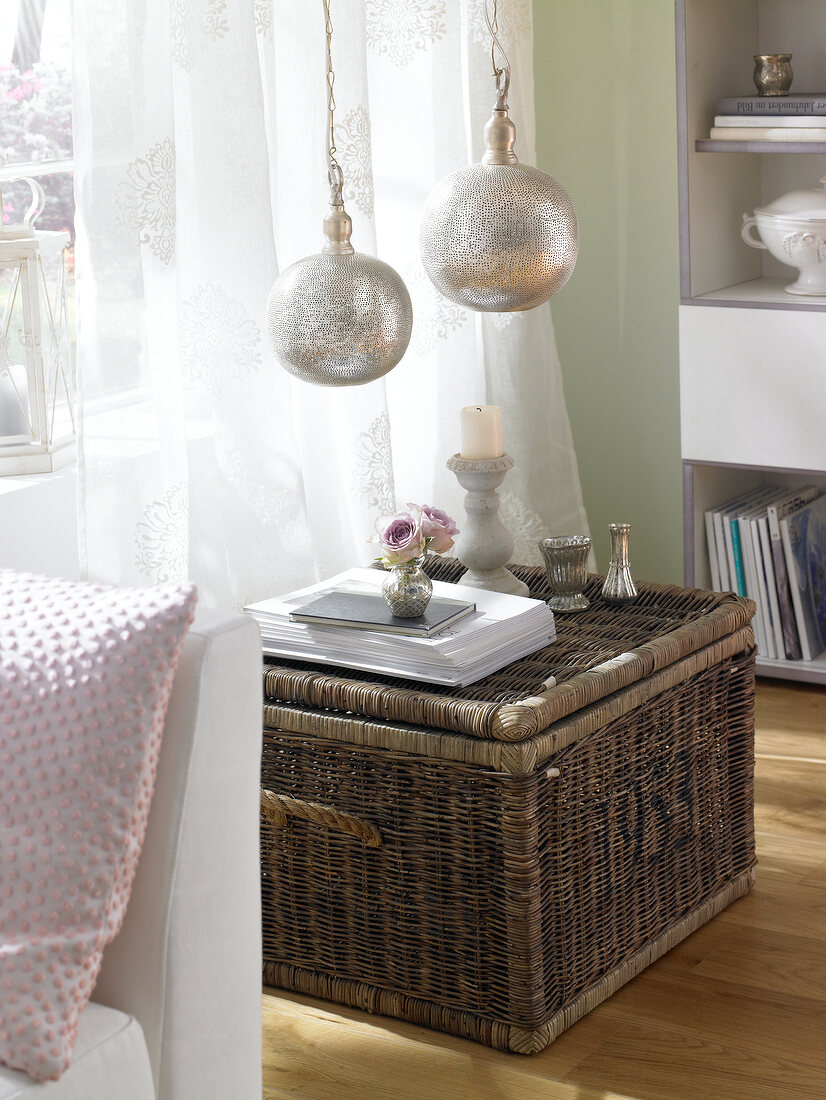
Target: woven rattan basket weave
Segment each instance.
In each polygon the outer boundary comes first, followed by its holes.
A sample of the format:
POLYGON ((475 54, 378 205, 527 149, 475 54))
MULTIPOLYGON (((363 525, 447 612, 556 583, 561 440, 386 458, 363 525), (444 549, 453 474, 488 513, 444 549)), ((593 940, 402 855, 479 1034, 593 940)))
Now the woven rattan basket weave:
MULTIPOLYGON (((559 618, 556 643, 466 689, 418 689, 409 682, 337 669, 271 662, 264 668, 264 739, 262 773, 262 876, 265 982, 444 1030, 505 1050, 534 1053, 641 970, 750 888, 754 877, 753 804, 753 604, 734 596, 644 584, 637 604, 616 611, 601 604, 599 578, 589 582, 590 611, 559 618)), ((547 595, 541 570, 516 568, 536 596, 547 595)), ((441 560, 430 568, 441 579, 457 579, 459 564, 441 560)))

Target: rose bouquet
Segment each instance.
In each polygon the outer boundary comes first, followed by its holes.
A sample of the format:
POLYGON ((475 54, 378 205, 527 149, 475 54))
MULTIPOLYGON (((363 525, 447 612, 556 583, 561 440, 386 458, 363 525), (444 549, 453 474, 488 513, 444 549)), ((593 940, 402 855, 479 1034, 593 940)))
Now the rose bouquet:
POLYGON ((428 552, 443 554, 454 546, 453 536, 460 532, 453 519, 441 510, 428 505, 420 506, 408 502, 406 511, 401 511, 392 516, 379 518, 375 525, 376 535, 373 539, 381 545, 382 553, 378 558, 385 566, 390 567, 422 557, 428 552))
POLYGON ((420 567, 428 552, 443 554, 454 546, 453 536, 459 533, 454 520, 441 510, 428 505, 423 506, 407 503, 407 510, 376 520, 374 540, 378 542, 382 551, 377 560, 392 572, 383 584, 383 594, 393 614, 398 617, 414 617, 423 614, 432 594, 432 582, 420 567))

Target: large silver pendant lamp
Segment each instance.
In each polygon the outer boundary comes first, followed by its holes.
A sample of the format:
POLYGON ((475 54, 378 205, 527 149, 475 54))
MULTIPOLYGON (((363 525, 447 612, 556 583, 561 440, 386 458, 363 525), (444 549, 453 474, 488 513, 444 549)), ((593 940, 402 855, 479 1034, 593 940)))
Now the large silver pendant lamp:
POLYGON ((399 363, 407 348, 412 330, 412 302, 403 280, 391 266, 373 257, 355 251, 350 241, 352 222, 343 205, 343 172, 337 161, 333 121, 335 102, 333 92, 334 78, 331 49, 332 29, 328 0, 323 0, 327 43, 328 84, 328 174, 330 185, 330 210, 323 223, 324 245, 322 251, 294 263, 281 274, 271 290, 267 305, 267 326, 276 356, 287 371, 303 381, 323 385, 344 386, 365 384, 383 376, 399 363))
POLYGON ((548 300, 565 285, 575 266, 578 249, 578 224, 575 210, 567 192, 553 177, 535 167, 520 164, 514 150, 516 129, 508 114, 510 64, 497 36, 497 4, 494 0, 492 20, 485 0, 485 15, 491 35, 491 56, 497 92, 496 104, 484 131, 486 150, 480 163, 451 173, 437 184, 426 200, 420 231, 420 254, 425 271, 438 291, 449 299, 472 310, 486 312, 511 312, 531 309, 548 300), (497 68, 495 49, 499 49, 505 65, 497 68))

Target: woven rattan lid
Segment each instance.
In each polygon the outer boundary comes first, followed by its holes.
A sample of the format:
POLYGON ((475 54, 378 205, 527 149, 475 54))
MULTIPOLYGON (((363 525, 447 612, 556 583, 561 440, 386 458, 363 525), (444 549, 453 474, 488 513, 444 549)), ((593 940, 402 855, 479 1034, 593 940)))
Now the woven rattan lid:
MULTIPOLYGON (((417 729, 463 734, 482 739, 511 742, 527 740, 564 718, 591 706, 694 654, 699 654, 738 632, 749 631, 755 604, 730 593, 717 593, 658 584, 641 584, 638 601, 622 608, 610 607, 601 600, 602 577, 591 577, 586 592, 592 604, 587 611, 558 616, 556 642, 474 684, 463 688, 417 687, 409 681, 325 666, 306 667, 298 662, 269 658, 264 670, 264 703, 300 705, 407 724, 417 729)), ((543 569, 512 567, 514 574, 527 583, 534 598, 549 597, 543 569)), ((434 559, 427 568, 433 578, 455 582, 464 570, 458 561, 434 559)), ((748 641, 737 640, 740 650, 751 643, 750 632, 748 641)))

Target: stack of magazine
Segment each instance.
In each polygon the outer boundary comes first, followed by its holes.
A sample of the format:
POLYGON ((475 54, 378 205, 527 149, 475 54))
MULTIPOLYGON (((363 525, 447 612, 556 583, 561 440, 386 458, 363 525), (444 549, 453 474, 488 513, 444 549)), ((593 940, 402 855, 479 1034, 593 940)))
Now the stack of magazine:
POLYGON ((392 617, 380 592, 385 573, 370 569, 352 569, 320 583, 245 607, 259 625, 265 654, 360 669, 447 686, 463 686, 472 683, 554 641, 556 634, 553 614, 543 601, 438 582, 433 583, 433 597, 424 615, 412 620, 392 617))
POLYGON ((754 600, 758 608, 753 622, 759 656, 773 660, 814 660, 826 647, 826 496, 812 486, 793 489, 764 485, 705 512, 705 522, 713 590, 735 591, 754 600))

